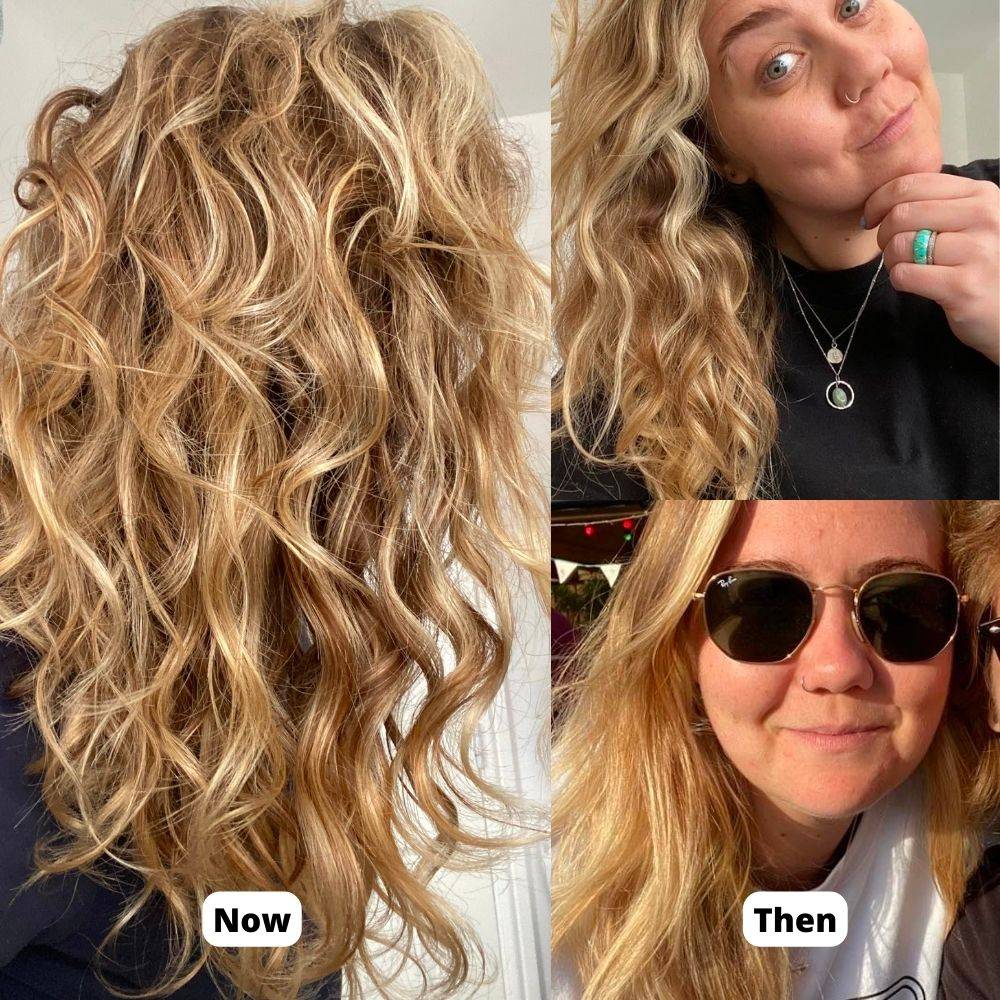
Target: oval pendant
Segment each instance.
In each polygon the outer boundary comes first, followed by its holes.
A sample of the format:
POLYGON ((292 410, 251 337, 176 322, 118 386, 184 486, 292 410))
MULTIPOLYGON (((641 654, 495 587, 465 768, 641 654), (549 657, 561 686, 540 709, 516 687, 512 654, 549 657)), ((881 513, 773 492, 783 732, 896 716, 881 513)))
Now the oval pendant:
POLYGON ((843 353, 835 346, 829 349, 826 354, 826 357, 829 363, 835 365, 841 363, 843 360, 843 353))
POLYGON ((841 410, 849 408, 854 403, 854 392, 850 384, 845 381, 837 379, 828 385, 826 391, 826 397, 830 406, 836 409, 841 410))

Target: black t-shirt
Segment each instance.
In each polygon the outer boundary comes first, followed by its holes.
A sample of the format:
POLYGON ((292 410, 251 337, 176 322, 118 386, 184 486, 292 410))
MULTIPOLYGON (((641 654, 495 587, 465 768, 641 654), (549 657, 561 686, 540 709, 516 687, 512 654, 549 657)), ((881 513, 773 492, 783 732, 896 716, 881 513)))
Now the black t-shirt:
MULTIPOLYGON (((628 467, 610 466, 585 460, 570 438, 561 436, 553 438, 551 452, 551 509, 554 514, 564 510, 598 508, 627 505, 645 509, 649 506, 651 499, 642 477, 628 467)), ((597 453, 604 458, 610 457, 609 441, 613 441, 613 435, 603 440, 597 453)), ((592 427, 593 415, 589 414, 582 422, 584 429, 592 427)), ((584 443, 592 449, 594 445, 593 438, 584 436, 584 443)), ((552 428, 555 433, 558 419, 554 416, 552 428)))
MULTIPOLYGON (((840 376, 854 389, 854 404, 848 409, 834 410, 824 395, 834 375, 803 320, 787 280, 781 280, 779 299, 783 318, 777 336, 777 383, 774 388, 779 414, 779 433, 772 459, 776 496, 788 498, 989 499, 1000 497, 1000 370, 988 358, 961 343, 950 330, 944 311, 934 300, 895 290, 883 265, 856 330, 840 376)), ((583 462, 570 441, 564 438, 552 444, 552 509, 600 507, 618 503, 649 505, 650 493, 636 474, 583 462)), ((814 271, 784 256, 784 261, 802 293, 832 333, 836 334, 855 317, 880 262, 878 255, 870 262, 841 271, 814 271)), ((974 161, 962 167, 944 165, 942 172, 998 183, 998 159, 974 161)), ((826 348, 825 336, 810 312, 810 321, 826 348)), ((838 339, 843 350, 850 332, 838 339)))
POLYGON ((1000 996, 1000 843, 987 849, 979 867, 970 880, 963 907, 944 945, 939 1000, 997 1000, 1000 996))
MULTIPOLYGON (((0 1000, 111 1000, 114 996, 100 981, 94 969, 95 953, 127 898, 140 887, 136 875, 117 865, 113 872, 121 887, 121 893, 79 873, 52 877, 21 893, 17 890, 33 870, 33 850, 38 836, 56 831, 55 822, 40 801, 36 777, 25 777, 26 765, 40 756, 42 744, 37 730, 22 724, 15 726, 19 706, 6 695, 10 680, 29 665, 33 656, 0 635, 0 888, 0 1000)), ((133 990, 151 987, 167 965, 167 922, 162 908, 147 908, 138 923, 130 924, 111 948, 110 962, 100 966, 106 980, 120 989, 133 990)), ((236 995, 230 983, 217 985, 204 967, 189 983, 170 995, 171 1000, 215 1000, 236 995)), ((324 982, 319 1000, 340 1000, 341 986, 339 973, 324 982)))
MULTIPOLYGON (((883 265, 854 336, 840 376, 854 389, 854 404, 846 410, 834 410, 824 394, 834 375, 804 322, 787 280, 780 285, 785 320, 778 335, 779 433, 775 469, 780 497, 818 498, 992 499, 1000 496, 1000 373, 995 363, 955 338, 942 308, 931 299, 895 290, 883 265)), ((786 257, 784 261, 802 294, 834 335, 854 319, 879 265, 879 257, 851 269, 828 272, 811 270, 786 257)), ((941 171, 997 183, 998 160, 977 160, 961 168, 946 166, 941 171)), ((810 321, 825 349, 828 341, 806 306, 810 321)), ((850 330, 838 340, 845 347, 850 330)))

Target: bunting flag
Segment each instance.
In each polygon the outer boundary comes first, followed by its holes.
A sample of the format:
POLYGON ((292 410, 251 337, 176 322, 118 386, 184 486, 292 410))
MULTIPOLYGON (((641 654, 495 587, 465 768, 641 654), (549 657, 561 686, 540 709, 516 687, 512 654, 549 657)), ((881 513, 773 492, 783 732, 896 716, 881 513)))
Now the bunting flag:
POLYGON ((571 561, 553 558, 553 562, 555 566, 557 580, 561 584, 566 582, 579 566, 600 570, 608 582, 609 586, 613 588, 618 580, 624 563, 597 564, 579 563, 571 561))
POLYGON ((552 559, 555 565, 557 578, 560 584, 564 583, 573 573, 579 564, 574 562, 558 559, 552 559))

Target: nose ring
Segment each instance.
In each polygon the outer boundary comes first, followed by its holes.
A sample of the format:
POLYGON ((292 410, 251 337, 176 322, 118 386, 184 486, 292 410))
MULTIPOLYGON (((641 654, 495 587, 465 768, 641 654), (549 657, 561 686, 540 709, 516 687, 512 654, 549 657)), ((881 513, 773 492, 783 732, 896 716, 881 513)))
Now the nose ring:
POLYGON ((845 98, 848 102, 852 104, 856 104, 860 102, 861 95, 858 96, 857 100, 852 100, 845 91, 845 98))

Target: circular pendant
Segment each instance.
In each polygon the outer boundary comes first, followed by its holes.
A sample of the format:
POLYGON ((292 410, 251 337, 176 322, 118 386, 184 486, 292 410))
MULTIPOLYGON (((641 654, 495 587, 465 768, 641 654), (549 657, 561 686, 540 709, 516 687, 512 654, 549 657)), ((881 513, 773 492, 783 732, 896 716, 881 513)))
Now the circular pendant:
POLYGON ((841 363, 843 360, 843 354, 835 345, 826 352, 826 357, 829 363, 835 365, 841 363))
POLYGON ((837 378, 827 386, 826 393, 826 397, 830 406, 841 411, 848 408, 854 403, 854 392, 850 384, 837 378))

